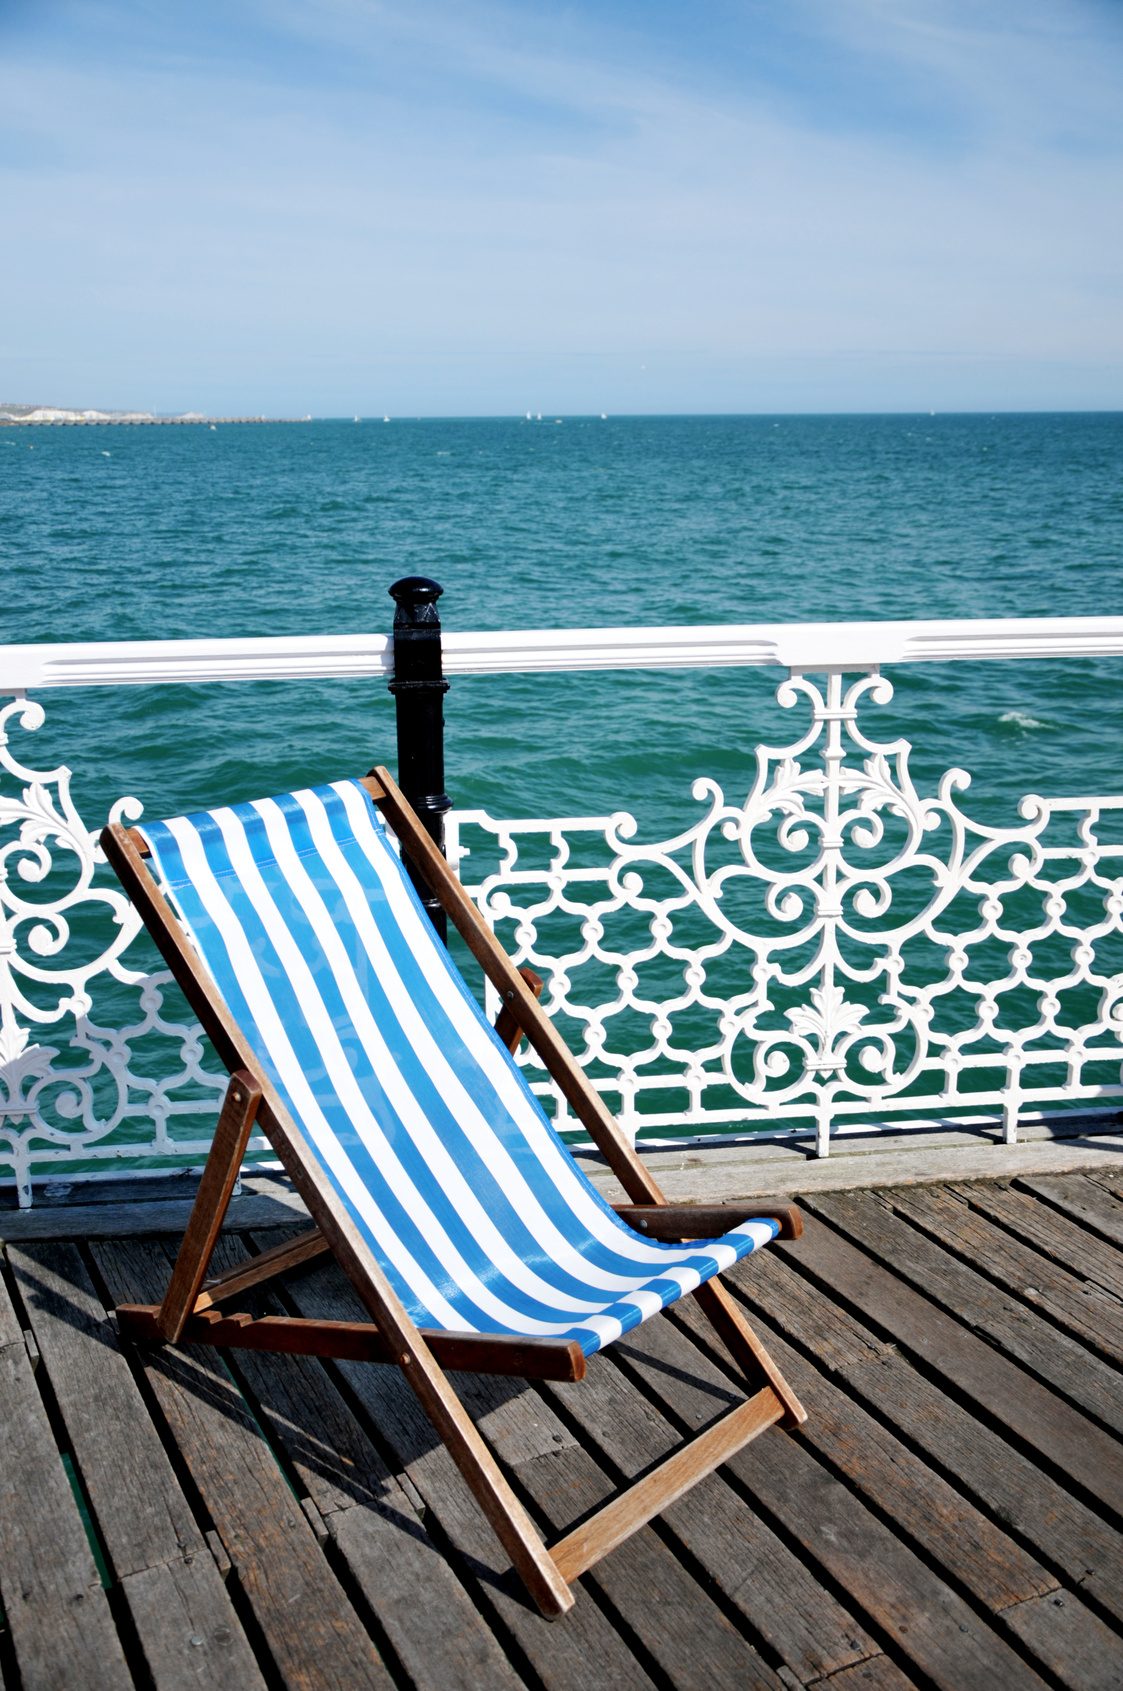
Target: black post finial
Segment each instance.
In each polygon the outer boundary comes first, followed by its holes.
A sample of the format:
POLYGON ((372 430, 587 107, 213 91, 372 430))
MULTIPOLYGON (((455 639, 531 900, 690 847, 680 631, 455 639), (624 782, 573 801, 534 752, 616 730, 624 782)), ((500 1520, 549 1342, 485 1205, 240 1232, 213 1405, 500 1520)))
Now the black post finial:
MULTIPOLYGON (((396 604, 394 620, 394 678, 387 684, 396 701, 399 785, 439 849, 445 853, 444 818, 453 803, 444 791, 443 696, 449 685, 443 676, 440 615, 436 603, 444 588, 430 578, 410 576, 397 581, 388 589, 396 604)), ((423 904, 442 940, 447 937, 446 912, 407 856, 405 863, 423 904)))

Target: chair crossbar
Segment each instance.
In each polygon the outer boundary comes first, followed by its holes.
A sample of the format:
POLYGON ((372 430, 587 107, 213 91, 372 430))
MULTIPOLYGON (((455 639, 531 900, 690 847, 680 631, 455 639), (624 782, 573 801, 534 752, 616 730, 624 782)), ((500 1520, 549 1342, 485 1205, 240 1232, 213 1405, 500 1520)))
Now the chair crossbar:
POLYGON ((193 1308, 193 1314, 200 1314, 281 1273, 330 1253, 332 1247, 318 1228, 311 1228, 295 1238, 261 1253, 248 1262, 237 1265, 205 1281, 193 1308))
POLYGON ((785 1406, 770 1387, 765 1387, 675 1452, 549 1548, 551 1557, 568 1585, 761 1433, 784 1418, 785 1406))
MULTIPOLYGON (((360 1322, 324 1321, 282 1316, 253 1317, 241 1313, 225 1316, 213 1309, 187 1317, 178 1342, 392 1364, 409 1368, 411 1356, 392 1347, 376 1325, 360 1322)), ((586 1358, 577 1342, 517 1335, 457 1333, 434 1329, 415 1329, 415 1333, 443 1369, 566 1382, 578 1382, 586 1376, 586 1358)), ((159 1323, 160 1305, 119 1305, 116 1312, 121 1336, 140 1342, 159 1342, 164 1338, 159 1323)))

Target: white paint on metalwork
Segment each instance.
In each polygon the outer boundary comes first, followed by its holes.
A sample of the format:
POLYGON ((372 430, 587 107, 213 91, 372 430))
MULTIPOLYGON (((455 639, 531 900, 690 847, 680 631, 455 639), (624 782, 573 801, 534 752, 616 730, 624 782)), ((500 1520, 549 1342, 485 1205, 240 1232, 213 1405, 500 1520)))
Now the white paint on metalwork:
MULTIPOLYGON (((814 1130, 820 1155, 834 1132, 939 1120, 977 1123, 980 1112, 998 1111, 1012 1140, 1020 1117, 1072 1102, 1101 1110, 1123 1094, 1123 797, 1024 798, 1014 827, 977 824, 959 806, 968 775, 950 769, 932 796, 915 791, 905 739, 877 742, 859 724, 860 713, 893 697, 888 680, 870 674, 846 686, 836 663, 821 687, 797 673, 779 686, 780 704, 809 710, 807 726, 788 746, 758 748, 755 780, 744 803, 729 802, 712 779, 693 783, 702 814, 670 839, 643 843, 630 815, 497 820, 478 810, 449 814, 449 853, 483 912, 517 956, 546 977, 545 1006, 626 1128, 641 1140, 814 1130)), ((31 1201, 31 1175, 57 1178, 85 1165, 197 1159, 207 1148, 226 1079, 194 1023, 163 1014, 169 975, 146 972, 140 925, 69 796, 69 771, 30 769, 11 752, 7 727, 39 728, 43 707, 23 699, 0 711, 0 772, 17 791, 0 790, 0 1155, 13 1169, 23 1203, 31 1201)), ((536 1058, 522 1054, 527 1078, 566 1129, 575 1125, 536 1058)), ((141 805, 122 798, 112 814, 135 820, 141 805)))
MULTIPOLYGON (((800 671, 868 671, 887 664, 927 661, 1123 656, 1123 616, 896 622, 810 623, 444 633, 444 668, 449 676, 645 668, 666 669, 776 665, 800 671)), ((0 694, 55 687, 386 677, 393 674, 393 637, 375 634, 0 646, 0 694)))
MULTIPOLYGON (((637 844, 631 816, 497 821, 481 811, 452 812, 450 850, 464 869, 481 850, 499 859, 493 871, 464 873, 465 884, 517 959, 545 976, 544 1004, 630 1134, 691 1133, 814 1122, 819 1155, 827 1154, 831 1127, 854 1117, 887 1125, 936 1110, 944 1120, 989 1106, 1001 1111, 1006 1139, 1015 1139, 1019 1113, 1059 1100, 1106 1101, 1121 1095, 1123 1011, 1123 827, 1104 828, 1123 798, 1023 799, 1020 826, 993 829, 971 820, 957 802, 970 776, 950 769, 933 797, 918 795, 908 771, 908 741, 873 742, 857 724, 862 701, 889 702, 893 690, 884 678, 865 677, 847 688, 835 672, 822 690, 800 676, 780 685, 779 703, 810 706, 810 727, 786 748, 758 747, 756 780, 744 804, 731 804, 711 779, 692 786, 706 812, 691 826, 666 841, 637 844)), ((532 1085, 568 1124, 564 1102, 532 1052, 520 1056, 532 1085)))
MULTIPOLYGON (((0 711, 0 772, 22 784, 18 792, 0 791, 0 1156, 13 1170, 22 1206, 31 1203, 31 1167, 55 1174, 83 1162, 206 1154, 226 1076, 206 1073, 201 1028, 165 1020, 160 1011, 170 975, 128 968, 122 956, 141 931, 141 920, 105 864, 103 853, 73 805, 67 767, 44 771, 26 767, 11 751, 7 729, 16 720, 25 731, 41 727, 45 713, 37 702, 19 700, 0 711), (169 1127, 177 1115, 194 1122, 195 1138, 174 1140, 169 1127), (103 1025, 91 1015, 99 992, 114 1025, 103 1025), (39 1044, 38 1034, 49 1027, 58 1044, 39 1044)), ((143 807, 133 798, 116 802, 109 820, 135 820, 143 807)))

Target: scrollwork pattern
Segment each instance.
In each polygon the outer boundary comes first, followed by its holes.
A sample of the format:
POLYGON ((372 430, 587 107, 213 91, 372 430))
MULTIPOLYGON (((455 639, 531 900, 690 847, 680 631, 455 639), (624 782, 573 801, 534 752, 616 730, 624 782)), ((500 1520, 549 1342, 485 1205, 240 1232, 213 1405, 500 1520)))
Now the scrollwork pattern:
MULTIPOLYGON (((705 813, 683 832, 659 843, 637 843, 631 816, 499 822, 478 811, 456 815, 454 844, 491 838, 500 860, 492 872, 471 876, 471 891, 488 919, 547 981, 546 1004, 633 1135, 814 1126, 818 1154, 827 1154, 832 1127, 1000 1113, 1007 1140, 1015 1138, 1019 1113, 1058 1101, 1102 1104, 1119 1095, 1123 1020, 1123 845, 1100 837, 1121 798, 1022 800, 1018 827, 990 827, 967 816, 957 800, 971 779, 959 768, 945 773, 933 798, 919 795, 910 774, 908 741, 874 742, 858 724, 863 704, 889 704, 892 686, 875 672, 850 682, 831 672, 824 687, 795 672, 777 690, 780 705, 810 707, 808 729, 787 747, 758 746, 755 780, 743 804, 730 804, 712 779, 693 783, 705 813), (549 863, 538 865, 533 849, 549 841, 549 863), (590 866, 598 835, 604 850, 590 866)), ((564 1102, 524 1050, 528 1078, 567 1126, 564 1102)))
MULTIPOLYGON (((92 1163, 150 1161, 205 1154, 226 1076, 207 1072, 200 1028, 164 1016, 163 1009, 169 974, 130 967, 124 955, 139 937, 140 917, 108 873, 96 835, 86 828, 70 794, 70 771, 64 766, 48 771, 30 768, 16 758, 10 743, 11 726, 34 732, 45 717, 39 703, 19 697, 0 711, 0 769, 20 790, 0 790, 0 1154, 13 1170, 21 1206, 32 1202, 32 1173, 55 1176, 92 1163), (105 1025, 93 1016, 97 991, 118 1019, 131 1002, 140 1012, 123 1025, 105 1025), (152 1073, 140 1073, 134 1065, 143 1051, 152 1073), (194 1124, 194 1136, 176 1136, 172 1128, 194 1124), (56 1044, 40 1043, 39 1034, 50 1027, 56 1044)), ((136 799, 122 798, 112 807, 111 820, 137 820, 142 810, 136 799)))
MULTIPOLYGON (((702 814, 668 840, 643 842, 631 815, 498 820, 477 809, 449 814, 449 853, 479 907, 517 958, 545 976, 545 1005, 628 1130, 642 1140, 779 1131, 813 1132, 821 1155, 834 1132, 927 1119, 1000 1119, 1013 1139, 1020 1114, 1052 1104, 1104 1109, 1123 1096, 1123 798, 1022 799, 1017 825, 989 826, 962 810, 968 774, 951 768, 925 797, 909 772, 910 743, 868 738, 859 717, 893 698, 886 678, 790 675, 777 690, 781 706, 808 710, 807 727, 787 746, 758 746, 754 779, 743 802, 728 802, 716 781, 701 777, 691 788, 702 814)), ((14 1171, 21 1203, 31 1202, 32 1178, 71 1176, 76 1168, 169 1165, 205 1154, 225 1081, 196 1024, 168 1006, 169 975, 144 967, 139 919, 110 874, 71 797, 68 769, 34 770, 14 757, 8 731, 40 727, 42 707, 20 698, 0 712, 0 1155, 14 1171)), ((524 1049, 518 1060, 565 1130, 575 1125, 537 1059, 524 1049)), ((121 798, 112 815, 135 821, 140 804, 121 798)))

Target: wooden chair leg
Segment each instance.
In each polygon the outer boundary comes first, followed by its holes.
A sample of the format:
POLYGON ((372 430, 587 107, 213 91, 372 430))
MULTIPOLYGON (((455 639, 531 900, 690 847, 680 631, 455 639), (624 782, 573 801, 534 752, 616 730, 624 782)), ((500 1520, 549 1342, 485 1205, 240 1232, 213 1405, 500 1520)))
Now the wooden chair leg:
POLYGON ((788 1431, 806 1421, 807 1413, 764 1346, 740 1311, 732 1296, 716 1276, 697 1288, 692 1295, 706 1314, 711 1324, 750 1381, 761 1374, 784 1406, 785 1413, 781 1425, 788 1431))
POLYGON ((535 1603, 547 1620, 557 1619, 573 1607, 575 1598, 528 1514, 503 1475, 495 1459, 443 1373, 426 1348, 418 1347, 420 1355, 402 1357, 402 1370, 438 1434, 482 1508, 498 1538, 535 1603))
POLYGON ((166 1296, 156 1321, 163 1338, 172 1344, 179 1339, 188 1316, 192 1313, 236 1182, 262 1095, 260 1087, 249 1073, 240 1069, 231 1076, 219 1120, 166 1296))

